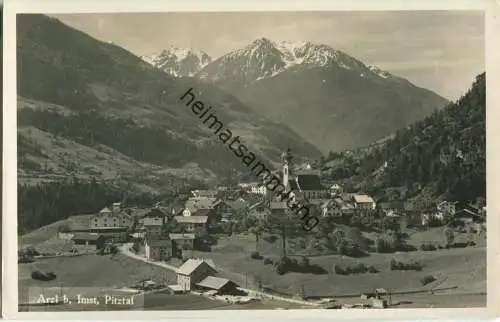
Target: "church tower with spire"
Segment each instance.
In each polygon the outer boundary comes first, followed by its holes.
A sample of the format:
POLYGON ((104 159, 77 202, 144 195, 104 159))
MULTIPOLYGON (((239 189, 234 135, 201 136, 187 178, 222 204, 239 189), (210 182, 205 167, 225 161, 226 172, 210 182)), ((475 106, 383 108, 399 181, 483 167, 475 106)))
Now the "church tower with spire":
POLYGON ((291 173, 293 157, 292 157, 290 148, 288 148, 286 152, 285 150, 281 155, 282 169, 282 183, 286 190, 288 190, 291 177, 291 173))

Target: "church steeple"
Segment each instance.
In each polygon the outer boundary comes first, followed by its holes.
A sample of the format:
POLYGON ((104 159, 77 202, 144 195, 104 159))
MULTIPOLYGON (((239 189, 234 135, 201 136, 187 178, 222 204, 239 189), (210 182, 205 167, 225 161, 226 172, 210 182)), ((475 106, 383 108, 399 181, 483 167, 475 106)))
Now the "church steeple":
POLYGON ((287 188, 288 190, 290 177, 290 172, 292 160, 293 159, 292 157, 290 148, 289 147, 286 151, 281 154, 282 168, 282 183, 286 190, 287 188))

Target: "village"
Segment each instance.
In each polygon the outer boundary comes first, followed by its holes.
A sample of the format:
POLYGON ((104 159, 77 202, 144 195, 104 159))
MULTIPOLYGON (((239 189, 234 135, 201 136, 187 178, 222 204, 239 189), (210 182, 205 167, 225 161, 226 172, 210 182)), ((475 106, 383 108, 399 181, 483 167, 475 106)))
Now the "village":
MULTIPOLYGON (((242 256, 253 263, 260 261, 265 263, 255 271, 264 269, 280 276, 288 273, 320 275, 329 274, 329 269, 310 262, 310 258, 335 254, 342 257, 341 261, 332 263, 332 274, 343 278, 349 275, 374 274, 381 270, 380 265, 366 265, 358 261, 371 253, 380 254, 411 252, 451 251, 455 248, 474 247, 485 240, 485 205, 463 204, 458 201, 442 201, 419 210, 402 201, 378 201, 365 192, 343 191, 341 184, 323 181, 320 172, 307 163, 299 166, 291 163, 289 155, 282 154, 282 167, 275 172, 285 187, 292 186, 296 195, 308 201, 311 210, 320 220, 320 225, 311 232, 304 231, 296 224, 297 218, 291 218, 286 203, 277 199, 261 182, 241 183, 235 186, 192 190, 190 196, 180 196, 176 202, 159 202, 148 207, 126 207, 120 202, 114 203, 94 214, 76 214, 69 218, 80 218, 71 224, 59 224, 56 236, 38 245, 32 245, 19 251, 19 263, 30 263, 45 257, 122 254, 134 259, 158 266, 176 274, 175 282, 159 286, 151 279, 141 280, 135 287, 143 292, 161 288, 171 294, 197 294, 232 303, 246 303, 263 297, 278 298, 329 308, 342 306, 329 304, 328 299, 350 292, 330 293, 323 296, 306 292, 304 284, 294 285, 291 292, 283 292, 286 287, 269 284, 273 277, 264 278, 265 273, 253 273, 251 266, 245 273, 238 268, 225 266, 223 262, 234 255, 224 252, 224 247, 235 247, 239 243, 248 243, 243 248, 247 253, 237 250, 238 256, 242 256), (440 230, 438 239, 413 239, 408 235, 429 235, 432 230, 440 230), (349 258, 356 259, 356 263, 349 267, 349 258)), ((364 299, 363 307, 367 306, 384 308, 390 306, 387 299, 381 299, 380 294, 387 294, 384 283, 375 281, 373 288, 366 287, 356 297, 364 299)), ((421 291, 432 291, 446 280, 437 276, 426 275, 419 278, 421 291)), ((422 268, 418 262, 397 262, 391 259, 390 270, 418 271, 422 268)), ((37 272, 32 272, 32 278, 42 281, 57 280, 57 272, 37 272)), ((357 302, 343 307, 357 307, 357 302)))

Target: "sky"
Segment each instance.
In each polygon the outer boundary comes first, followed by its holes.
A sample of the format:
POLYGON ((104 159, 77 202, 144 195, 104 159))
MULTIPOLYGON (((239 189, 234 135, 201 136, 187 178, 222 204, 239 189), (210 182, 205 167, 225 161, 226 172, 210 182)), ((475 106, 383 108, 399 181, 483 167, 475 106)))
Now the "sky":
POLYGON ((52 15, 69 25, 103 41, 111 41, 139 56, 155 54, 171 46, 203 50, 214 59, 232 50, 243 47, 258 38, 264 37, 277 41, 309 41, 313 43, 328 45, 335 49, 343 51, 367 64, 375 65, 393 74, 407 79, 418 86, 427 88, 451 100, 456 100, 470 87, 476 75, 485 70, 485 38, 483 13, 471 11, 374 11, 370 12, 352 11, 322 12, 274 12, 168 13, 146 13, 64 14, 52 15))

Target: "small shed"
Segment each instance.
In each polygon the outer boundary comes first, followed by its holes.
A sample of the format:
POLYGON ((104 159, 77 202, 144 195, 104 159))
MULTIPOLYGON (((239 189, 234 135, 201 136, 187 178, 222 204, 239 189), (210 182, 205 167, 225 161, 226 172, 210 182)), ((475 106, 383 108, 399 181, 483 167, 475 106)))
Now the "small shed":
POLYGON ((202 290, 208 291, 213 290, 217 291, 217 294, 238 295, 242 295, 245 293, 238 289, 237 284, 227 279, 211 276, 207 276, 206 278, 196 284, 196 287, 202 290))

